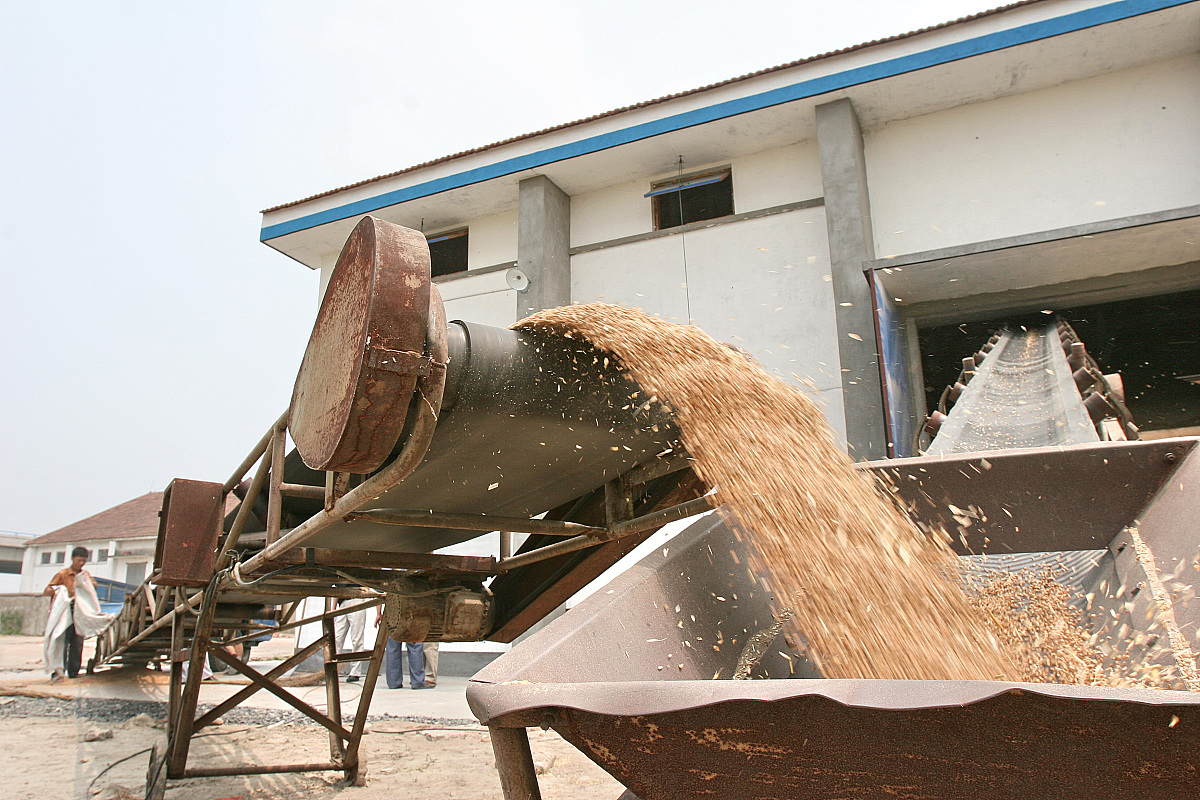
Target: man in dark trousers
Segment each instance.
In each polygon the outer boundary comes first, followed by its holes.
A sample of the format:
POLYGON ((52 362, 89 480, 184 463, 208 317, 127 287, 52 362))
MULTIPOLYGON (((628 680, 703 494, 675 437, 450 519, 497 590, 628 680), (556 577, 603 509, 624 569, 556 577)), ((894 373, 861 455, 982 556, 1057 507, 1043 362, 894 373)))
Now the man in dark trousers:
MULTIPOLYGON (((65 587, 71 599, 71 609, 73 615, 77 581, 82 580, 90 583, 94 589, 95 584, 89 573, 83 569, 91 555, 87 548, 80 546, 74 548, 71 554, 71 565, 56 574, 44 590, 44 596, 54 596, 54 587, 60 585, 65 587)), ((73 623, 66 629, 64 652, 64 667, 69 678, 76 678, 82 666, 84 639, 76 630, 73 623)))

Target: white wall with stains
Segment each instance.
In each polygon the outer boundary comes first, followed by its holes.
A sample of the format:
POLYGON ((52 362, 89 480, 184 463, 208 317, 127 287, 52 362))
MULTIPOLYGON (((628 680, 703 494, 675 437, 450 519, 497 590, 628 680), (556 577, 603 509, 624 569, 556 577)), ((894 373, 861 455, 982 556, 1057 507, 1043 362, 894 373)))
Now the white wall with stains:
POLYGON ((518 214, 515 207, 509 212, 470 220, 467 226, 469 230, 468 253, 468 270, 474 270, 517 260, 517 228, 518 214))
MULTIPOLYGON (((721 224, 679 235, 648 239, 578 254, 572 257, 572 301, 577 303, 604 302, 640 308, 655 316, 682 323, 693 322, 715 338, 743 348, 779 378, 827 400, 841 390, 824 210, 817 207, 721 224)), ((838 432, 844 431, 840 395, 826 405, 827 417, 838 432)))
POLYGON ((877 257, 906 254, 1198 204, 1200 196, 1200 56, 1194 55, 894 122, 865 133, 865 151, 877 257))

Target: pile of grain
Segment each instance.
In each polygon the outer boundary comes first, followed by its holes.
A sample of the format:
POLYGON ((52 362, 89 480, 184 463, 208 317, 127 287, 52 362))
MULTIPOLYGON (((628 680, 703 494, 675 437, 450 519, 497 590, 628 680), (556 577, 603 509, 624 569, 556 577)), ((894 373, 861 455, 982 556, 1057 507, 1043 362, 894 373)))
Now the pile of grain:
POLYGON ((671 324, 627 308, 596 304, 552 309, 523 320, 517 327, 584 339, 615 356, 642 388, 673 408, 686 450, 693 456, 695 473, 717 491, 724 512, 752 534, 760 562, 755 566, 775 598, 777 610, 791 605, 826 676, 843 678, 992 679, 1016 677, 998 641, 972 609, 953 576, 954 564, 945 543, 927 538, 865 478, 856 474, 848 457, 835 445, 820 410, 805 395, 773 378, 738 353, 695 328, 671 324))
POLYGON ((1072 604, 1071 592, 1055 579, 1050 568, 995 574, 980 585, 971 598, 971 604, 989 623, 998 636, 1016 670, 1015 679, 1030 682, 1069 684, 1106 685, 1110 683, 1093 640, 1086 631, 1082 612, 1072 604))

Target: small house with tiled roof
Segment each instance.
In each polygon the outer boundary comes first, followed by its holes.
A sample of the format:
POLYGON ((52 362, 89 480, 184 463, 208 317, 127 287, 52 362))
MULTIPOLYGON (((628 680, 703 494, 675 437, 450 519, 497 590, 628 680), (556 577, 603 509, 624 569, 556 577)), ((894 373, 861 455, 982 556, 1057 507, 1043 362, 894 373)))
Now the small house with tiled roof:
POLYGON ((87 569, 97 578, 105 578, 132 584, 140 584, 151 569, 163 492, 152 492, 120 504, 94 515, 28 541, 25 548, 21 586, 23 593, 38 592, 48 584, 54 574, 70 563, 70 551, 78 546, 84 546, 92 552, 87 569))

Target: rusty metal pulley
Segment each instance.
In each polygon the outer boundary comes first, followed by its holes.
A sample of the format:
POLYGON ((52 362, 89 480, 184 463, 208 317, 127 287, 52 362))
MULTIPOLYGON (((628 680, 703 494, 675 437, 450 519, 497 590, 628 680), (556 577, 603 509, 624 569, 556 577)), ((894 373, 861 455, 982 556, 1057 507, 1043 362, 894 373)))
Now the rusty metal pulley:
POLYGON ((366 474, 378 469, 392 452, 404 427, 418 379, 445 381, 445 366, 430 355, 426 334, 433 306, 435 317, 442 317, 441 301, 432 286, 428 246, 421 233, 367 215, 357 224, 342 250, 333 270, 297 377, 287 424, 302 459, 312 469, 366 474))

